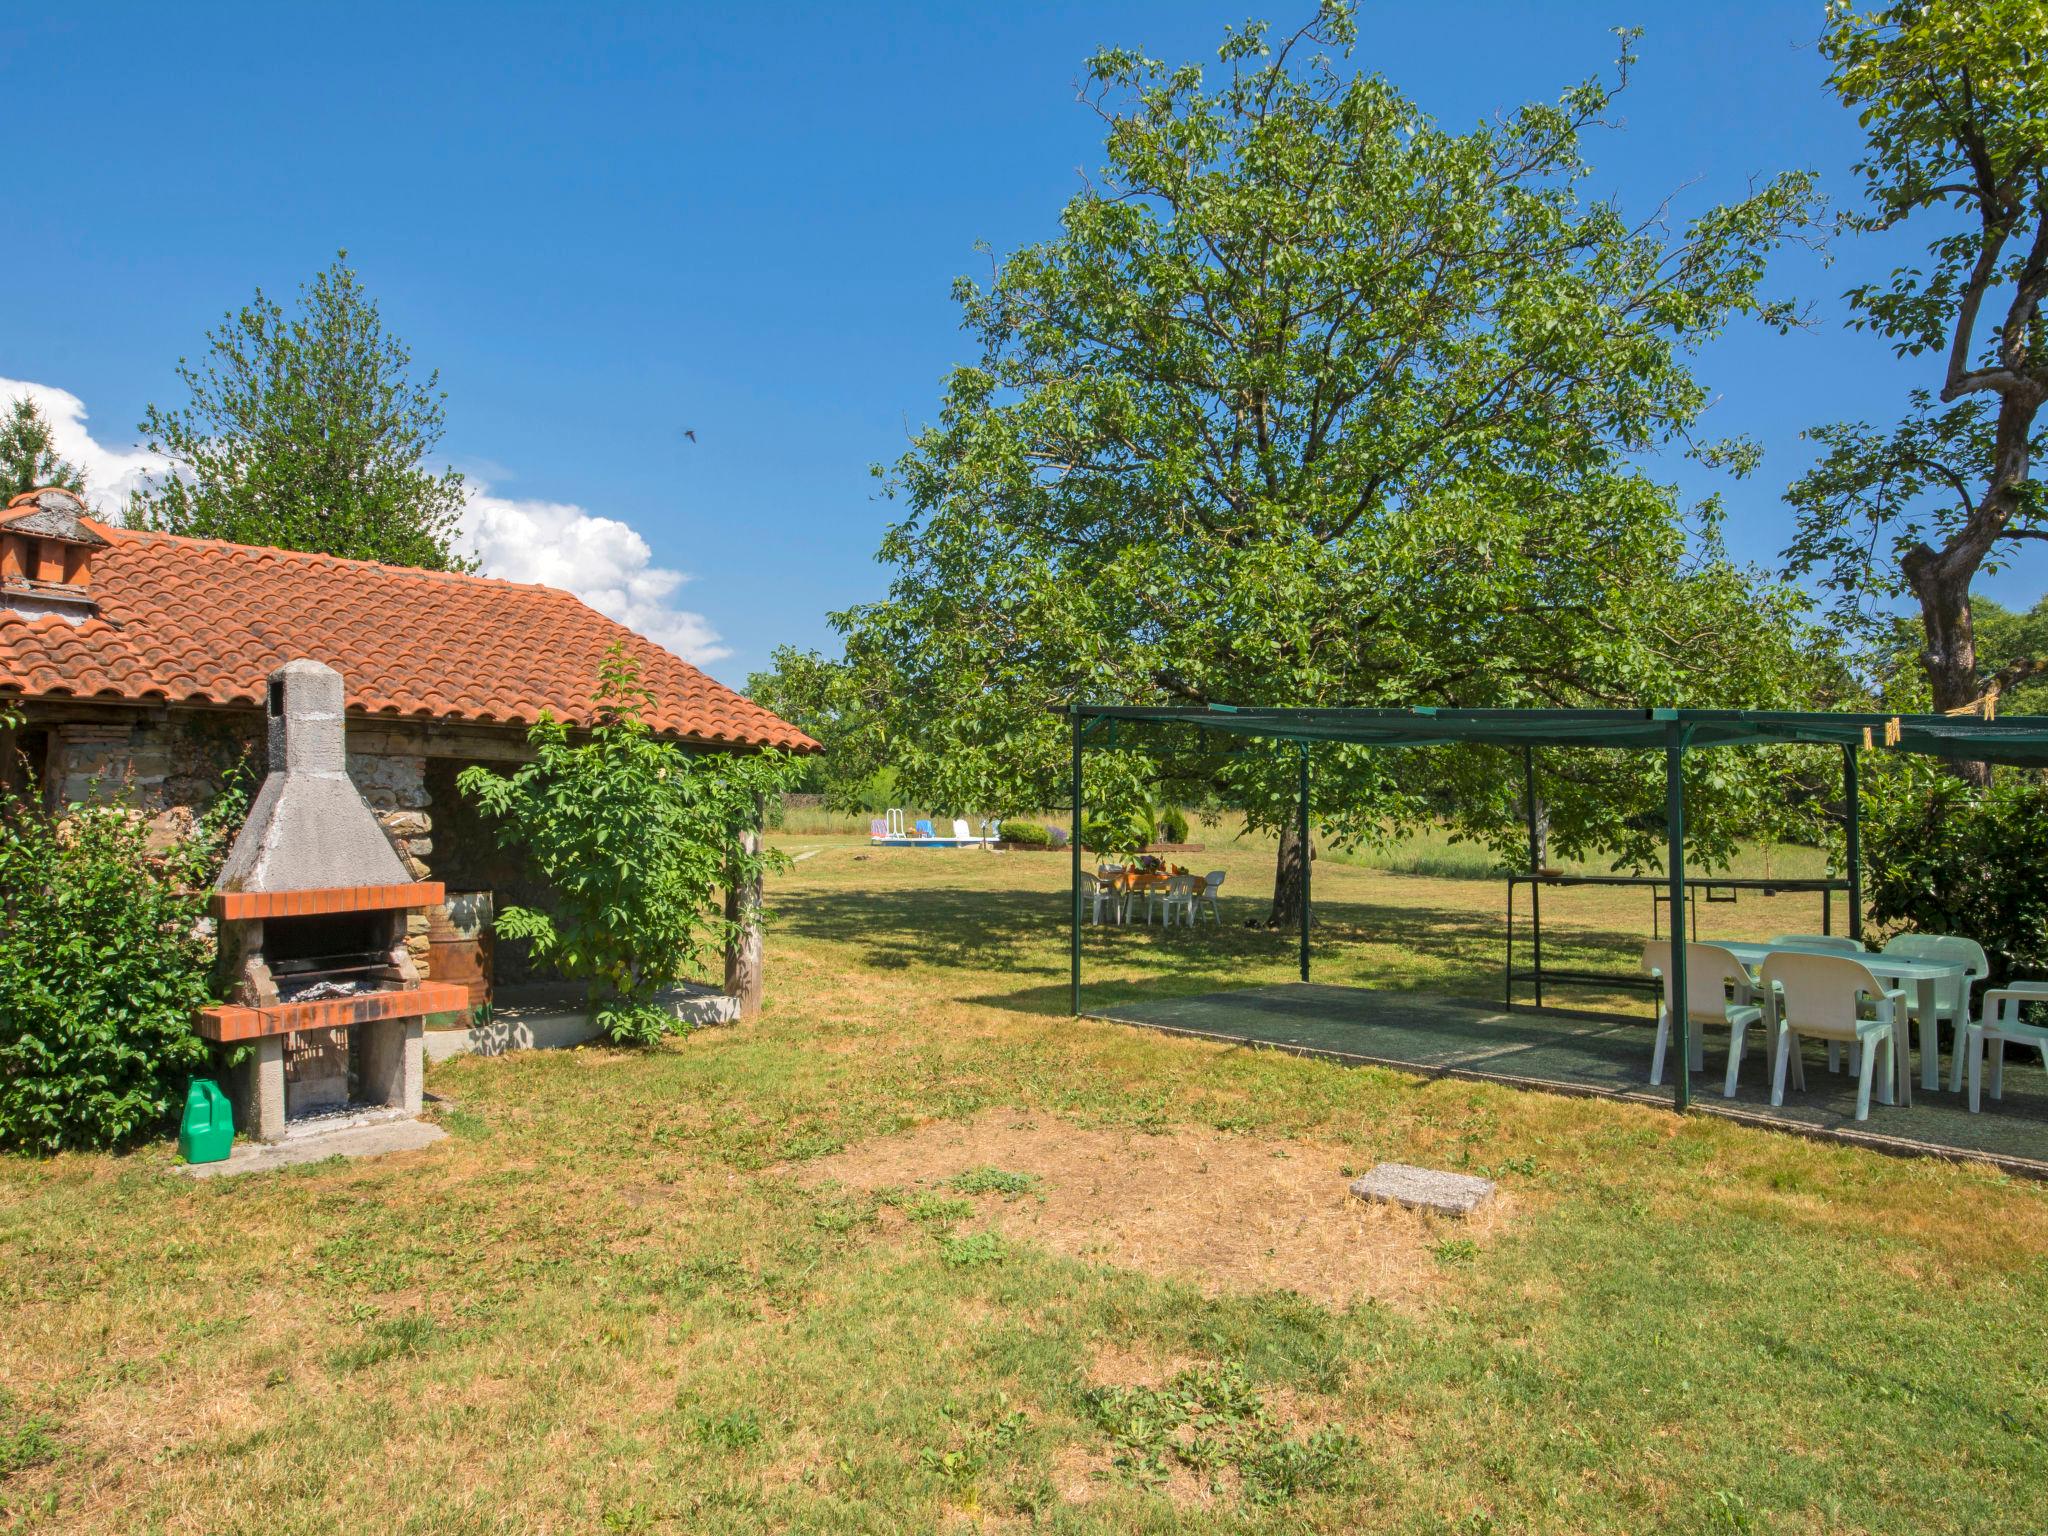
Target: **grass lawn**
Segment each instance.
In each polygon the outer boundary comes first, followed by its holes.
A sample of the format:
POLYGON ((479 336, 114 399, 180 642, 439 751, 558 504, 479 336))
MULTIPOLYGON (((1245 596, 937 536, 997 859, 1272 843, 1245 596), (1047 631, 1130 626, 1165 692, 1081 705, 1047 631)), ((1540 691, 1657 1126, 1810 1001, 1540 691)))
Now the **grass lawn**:
MULTIPOLYGON (((93 1532, 1076 1531, 2039 1531, 2048 1525, 2048 1189, 1981 1169, 1896 1159, 1661 1111, 1244 1052, 1066 1017, 1063 857, 870 851, 852 838, 787 832, 792 851, 818 850, 775 882, 768 1007, 757 1021, 634 1053, 592 1049, 440 1065, 427 1080, 449 1140, 417 1154, 195 1184, 168 1175, 170 1152, 0 1163, 0 1529, 93 1532), (1470 1228, 1345 1206, 1342 1171, 1385 1158, 1494 1173, 1502 1205, 1470 1228)), ((1490 993, 1497 984, 1500 885, 1321 863, 1318 979, 1490 993)), ((1237 926, 1198 933, 1089 932, 1092 998, 1194 990, 1291 976, 1292 938, 1237 926)), ((1620 964, 1648 921, 1648 893, 1586 891, 1548 904, 1553 955, 1620 964)), ((1814 898, 1702 910, 1709 937, 1814 928, 1814 898)), ((1191 859, 1229 872, 1240 920, 1259 909, 1268 856, 1251 849, 1191 859)))

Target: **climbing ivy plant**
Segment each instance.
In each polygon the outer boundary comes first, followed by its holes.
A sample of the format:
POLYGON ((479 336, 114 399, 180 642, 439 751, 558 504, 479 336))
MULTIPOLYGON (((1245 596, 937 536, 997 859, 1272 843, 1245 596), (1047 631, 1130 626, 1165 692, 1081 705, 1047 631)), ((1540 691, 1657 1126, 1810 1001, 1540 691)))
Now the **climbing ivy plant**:
POLYGON ((729 887, 748 887, 781 859, 746 835, 759 825, 763 801, 785 789, 798 764, 787 753, 694 753, 657 736, 647 720, 655 699, 622 643, 606 651, 593 699, 596 722, 585 736, 547 713, 529 731, 536 758, 508 776, 477 765, 460 774, 459 786, 496 825, 501 846, 518 851, 551 893, 546 907, 509 906, 496 917, 498 934, 530 942, 536 955, 589 986, 594 1017, 607 1037, 618 1043, 646 1044, 674 1028, 674 1018, 654 1004, 659 990, 690 975, 739 936, 739 924, 725 916, 721 895, 729 887))

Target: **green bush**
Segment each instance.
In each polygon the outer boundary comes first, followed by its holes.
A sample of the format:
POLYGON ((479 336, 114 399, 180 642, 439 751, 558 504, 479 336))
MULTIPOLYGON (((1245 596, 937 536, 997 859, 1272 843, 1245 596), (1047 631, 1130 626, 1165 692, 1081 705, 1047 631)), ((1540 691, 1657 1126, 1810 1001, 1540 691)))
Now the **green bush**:
POLYGON ((1148 805, 1139 802, 1087 817, 1081 824, 1079 836, 1083 848, 1092 853, 1121 856, 1139 851, 1158 837, 1153 809, 1148 805))
POLYGON ((43 1152, 125 1146, 163 1130, 184 1098, 189 1078, 208 1064, 208 1047, 192 1030, 192 1012, 214 1001, 211 985, 213 942, 202 927, 204 892, 241 801, 238 789, 224 796, 190 839, 167 854, 152 854, 141 818, 118 806, 75 807, 60 821, 25 799, 0 804, 0 1043, 0 1145, 43 1152))
POLYGON ((1169 806, 1160 811, 1157 816, 1158 840, 1170 844, 1181 844, 1188 841, 1189 823, 1185 813, 1177 807, 1169 806))
POLYGON ((653 1002, 656 993, 718 954, 757 913, 729 919, 721 906, 726 887, 747 889, 779 856, 748 849, 744 838, 766 801, 778 795, 801 764, 778 753, 692 753, 656 737, 644 718, 654 702, 629 654, 617 643, 606 652, 594 698, 596 722, 586 739, 572 741, 567 725, 545 713, 528 734, 537 756, 508 777, 475 765, 460 774, 459 785, 498 826, 501 845, 519 851, 550 892, 551 911, 509 905, 496 915, 498 934, 532 942, 535 956, 555 962, 565 976, 587 982, 596 1023, 616 1043, 645 1044, 672 1030, 675 1021, 653 1002))
POLYGON ((1048 847, 1052 842, 1050 830, 1044 824, 1023 820, 1005 820, 1001 823, 1000 837, 1004 841, 1032 847, 1048 847))
POLYGON ((2016 769, 2000 769, 1989 790, 1980 790, 1931 763, 1914 763, 1874 776, 1865 822, 1865 882, 1869 916, 1890 928, 1967 936, 1983 944, 1990 961, 1990 985, 2015 977, 2048 975, 2048 840, 2048 779, 2016 769))

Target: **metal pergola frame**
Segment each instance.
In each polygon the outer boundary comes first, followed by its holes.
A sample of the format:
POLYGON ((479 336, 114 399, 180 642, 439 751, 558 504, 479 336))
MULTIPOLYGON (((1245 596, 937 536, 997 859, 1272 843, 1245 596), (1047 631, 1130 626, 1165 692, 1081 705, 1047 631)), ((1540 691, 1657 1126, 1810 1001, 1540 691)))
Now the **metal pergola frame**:
MULTIPOLYGON (((1310 976, 1310 750, 1318 740, 1397 748, 1471 743, 1534 749, 1543 746, 1664 751, 1666 765, 1667 877, 1673 914, 1686 909, 1682 765, 1686 751, 1717 746, 1783 744, 1836 745, 1842 751, 1850 935, 1860 938, 1862 926, 1859 752, 1892 750, 1953 760, 2048 768, 2048 716, 2016 716, 1994 721, 1971 716, 1781 711, 1662 709, 1388 709, 1098 705, 1077 702, 1069 706, 1073 832, 1071 840, 1070 1009, 1081 1015, 1082 820, 1084 753, 1097 726, 1122 722, 1189 725, 1223 735, 1295 742, 1299 750, 1298 833, 1304 851, 1298 973, 1304 983, 1310 976)), ((1690 1106, 1690 1010, 1676 1010, 1675 1107, 1690 1106)), ((1673 943, 1670 996, 1687 997, 1686 941, 1673 943)))

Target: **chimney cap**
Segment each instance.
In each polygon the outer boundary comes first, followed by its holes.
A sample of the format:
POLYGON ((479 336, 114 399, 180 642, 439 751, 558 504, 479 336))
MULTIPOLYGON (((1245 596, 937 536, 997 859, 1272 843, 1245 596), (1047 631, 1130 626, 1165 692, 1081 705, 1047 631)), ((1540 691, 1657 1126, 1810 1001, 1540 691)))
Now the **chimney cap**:
POLYGON ((44 487, 25 492, 12 499, 0 516, 0 531, 92 548, 105 548, 109 541, 85 522, 87 507, 76 493, 61 487, 44 487))

